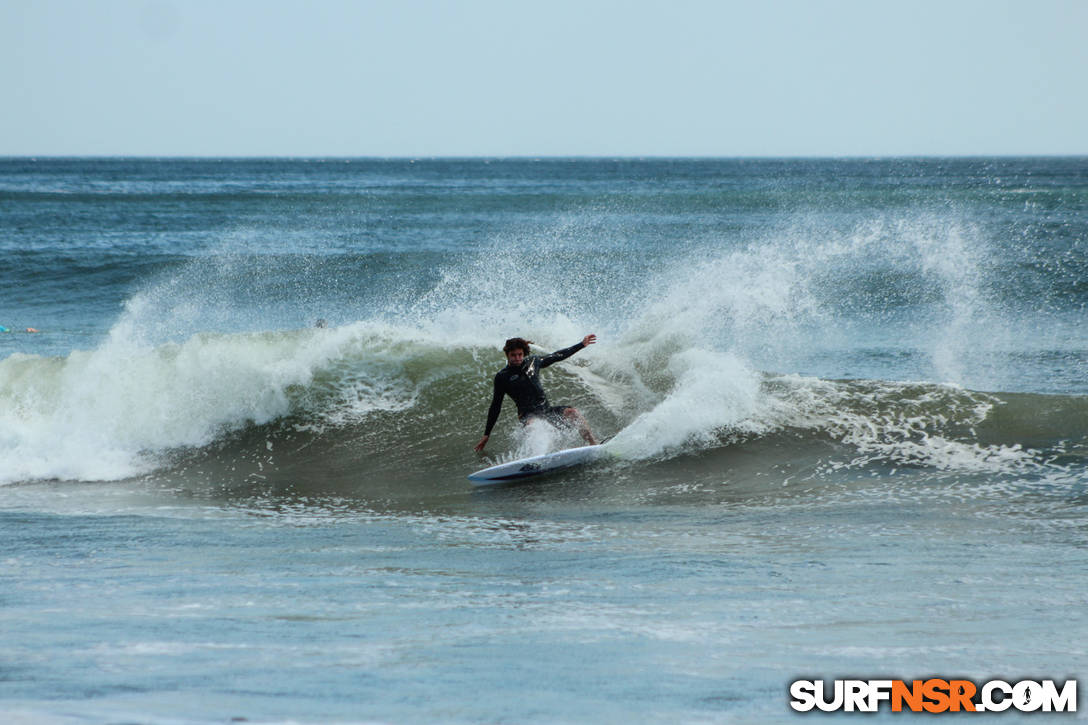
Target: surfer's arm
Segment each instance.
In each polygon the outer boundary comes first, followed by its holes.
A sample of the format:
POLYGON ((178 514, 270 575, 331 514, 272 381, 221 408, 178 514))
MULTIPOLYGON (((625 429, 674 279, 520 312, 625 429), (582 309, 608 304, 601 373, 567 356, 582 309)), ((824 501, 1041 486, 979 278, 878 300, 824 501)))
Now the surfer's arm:
POLYGON ((548 355, 539 358, 540 363, 539 366, 541 369, 547 367, 552 364, 566 359, 570 357, 587 346, 596 343, 596 335, 591 334, 584 337, 582 341, 572 346, 554 352, 548 355))
POLYGON ((484 436, 475 447, 475 451, 480 451, 484 447, 497 420, 501 410, 504 394, 499 381, 499 376, 495 377, 493 397, 488 413, 484 436))

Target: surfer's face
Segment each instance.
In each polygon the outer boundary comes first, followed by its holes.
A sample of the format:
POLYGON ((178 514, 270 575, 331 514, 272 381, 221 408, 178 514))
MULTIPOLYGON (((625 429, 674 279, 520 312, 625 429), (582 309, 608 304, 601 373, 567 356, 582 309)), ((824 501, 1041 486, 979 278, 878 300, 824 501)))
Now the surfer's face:
POLYGON ((516 367, 522 365, 525 355, 523 348, 517 348, 507 353, 508 363, 512 366, 516 367))

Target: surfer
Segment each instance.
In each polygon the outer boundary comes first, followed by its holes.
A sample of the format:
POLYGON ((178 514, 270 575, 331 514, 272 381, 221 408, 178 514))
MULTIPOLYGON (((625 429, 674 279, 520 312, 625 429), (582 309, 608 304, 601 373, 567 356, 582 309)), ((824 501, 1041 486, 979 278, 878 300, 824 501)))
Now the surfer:
POLYGON ((480 452, 487 442, 501 410, 504 395, 509 395, 517 406, 519 419, 525 426, 540 418, 552 423, 565 423, 578 426, 582 436, 591 446, 598 443, 581 413, 571 406, 550 406, 539 379, 539 371, 552 364, 567 359, 583 348, 596 342, 596 335, 591 334, 584 337, 582 342, 541 357, 529 355, 532 342, 519 337, 508 339, 503 348, 509 364, 495 375, 493 398, 489 409, 484 435, 475 447, 475 451, 480 452))

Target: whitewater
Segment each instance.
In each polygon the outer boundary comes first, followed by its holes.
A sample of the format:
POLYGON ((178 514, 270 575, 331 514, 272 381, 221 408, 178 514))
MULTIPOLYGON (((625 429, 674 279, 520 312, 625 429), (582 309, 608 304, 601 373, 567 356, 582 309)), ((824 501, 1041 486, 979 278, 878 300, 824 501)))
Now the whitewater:
POLYGON ((0 702, 27 722, 220 722, 235 716, 257 721, 772 721, 791 718, 784 694, 797 675, 1075 676, 1084 665, 1084 553, 1088 475, 1088 164, 1083 159, 869 160, 54 160, 0 159, 0 250, 10 271, 0 282, 0 325, 43 330, 0 334, 0 529, 4 534, 5 618, 20 632, 0 648, 0 702), (464 476, 482 466, 579 444, 575 430, 518 426, 509 400, 484 456, 475 453, 506 337, 527 336, 545 354, 592 332, 600 342, 543 373, 550 400, 579 407, 613 455, 602 463, 528 484, 474 492, 464 476), (488 683, 493 698, 475 700, 465 681, 488 683))

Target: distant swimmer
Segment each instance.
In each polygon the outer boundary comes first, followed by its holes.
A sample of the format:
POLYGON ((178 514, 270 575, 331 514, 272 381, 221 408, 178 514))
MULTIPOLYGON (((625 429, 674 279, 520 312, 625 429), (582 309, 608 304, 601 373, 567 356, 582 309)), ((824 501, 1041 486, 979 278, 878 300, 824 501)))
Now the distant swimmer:
POLYGON ((327 327, 327 323, 325 319, 318 319, 315 324, 316 329, 317 328, 325 328, 327 327))
POLYGON ((570 357, 582 349, 596 343, 596 336, 590 333, 579 343, 542 357, 529 355, 532 342, 519 337, 508 339, 503 349, 509 364, 495 375, 493 398, 489 409, 484 435, 474 448, 478 452, 484 448, 501 411, 504 395, 508 395, 516 402, 519 420, 526 425, 538 419, 543 419, 553 423, 566 423, 577 425, 583 438, 592 446, 598 443, 581 413, 571 406, 550 406, 539 378, 539 370, 570 357))
POLYGON ((28 333, 37 333, 41 332, 39 330, 32 327, 28 327, 25 331, 28 333))
POLYGON ((12 331, 8 328, 2 325, 0 325, 0 333, 3 333, 10 332, 12 331))

